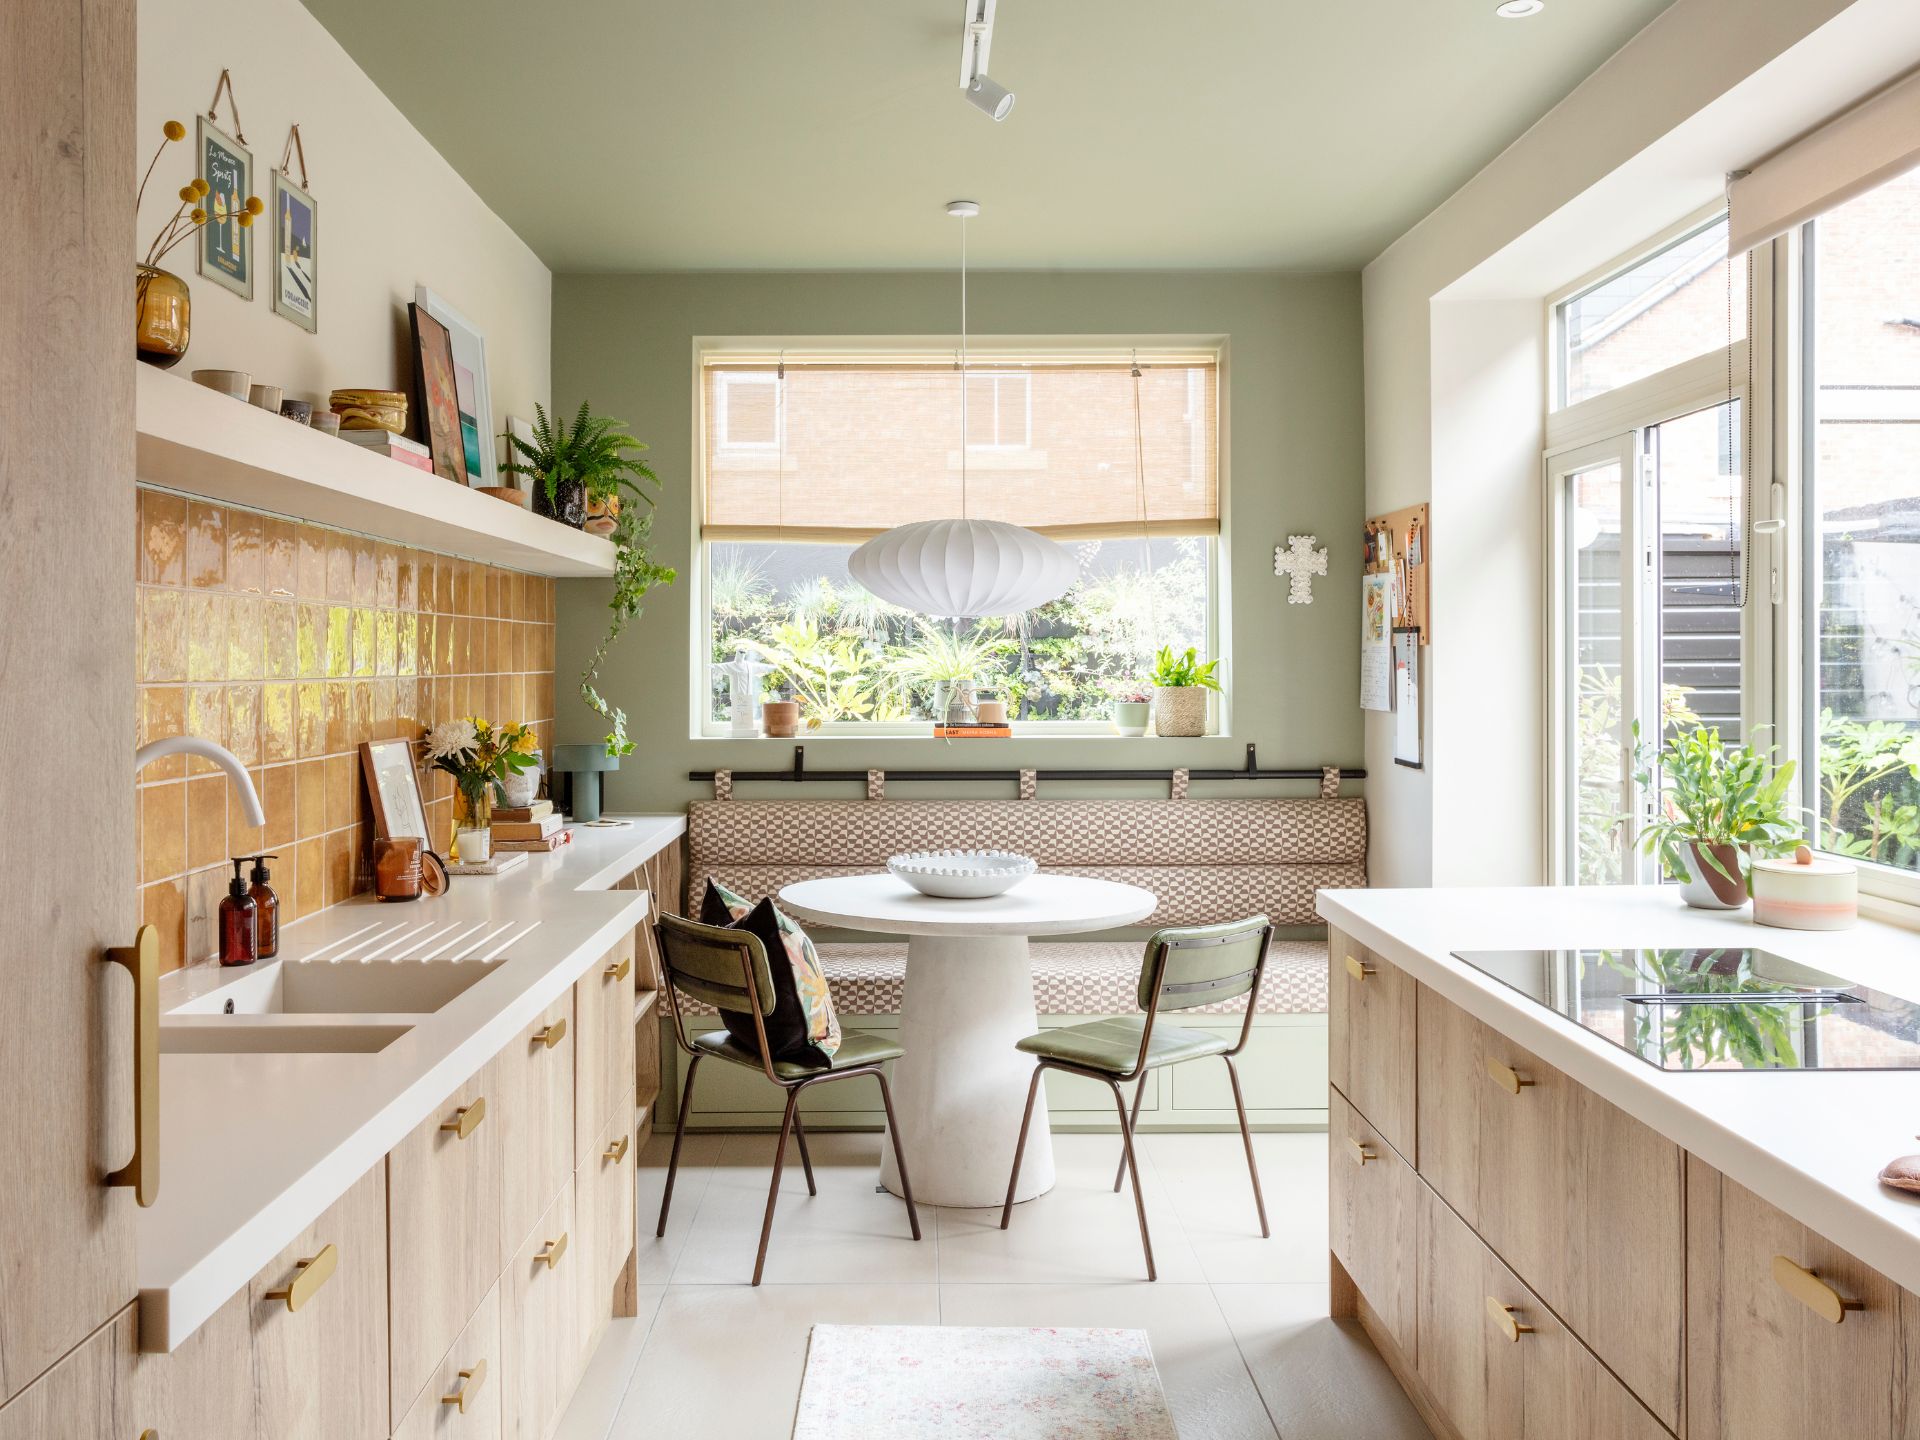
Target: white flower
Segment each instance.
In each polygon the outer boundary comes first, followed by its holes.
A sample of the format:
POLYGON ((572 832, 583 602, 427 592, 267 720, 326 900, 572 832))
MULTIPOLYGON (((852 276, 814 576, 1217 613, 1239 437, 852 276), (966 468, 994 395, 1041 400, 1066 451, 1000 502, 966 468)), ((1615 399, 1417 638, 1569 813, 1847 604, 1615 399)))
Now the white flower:
POLYGON ((476 727, 470 719, 457 719, 443 722, 433 727, 426 738, 427 757, 434 761, 460 756, 471 752, 477 744, 476 727))

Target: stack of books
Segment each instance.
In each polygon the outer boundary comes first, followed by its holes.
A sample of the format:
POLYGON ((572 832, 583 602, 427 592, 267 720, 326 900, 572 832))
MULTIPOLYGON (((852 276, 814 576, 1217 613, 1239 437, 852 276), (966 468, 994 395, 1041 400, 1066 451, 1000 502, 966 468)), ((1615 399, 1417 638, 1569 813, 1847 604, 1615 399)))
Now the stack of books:
POLYGON ((549 853, 571 842, 571 834, 563 828, 563 818, 555 813, 551 800, 541 800, 522 808, 498 808, 494 810, 490 827, 493 847, 496 852, 549 853))
POLYGON ((1011 738, 1012 732, 1010 724, 1006 722, 968 722, 957 724, 936 722, 933 732, 934 738, 951 739, 994 738, 1011 738))
POLYGON ((372 429, 340 430, 339 438, 371 453, 380 454, 431 474, 433 469, 430 451, 426 445, 384 429, 372 429))

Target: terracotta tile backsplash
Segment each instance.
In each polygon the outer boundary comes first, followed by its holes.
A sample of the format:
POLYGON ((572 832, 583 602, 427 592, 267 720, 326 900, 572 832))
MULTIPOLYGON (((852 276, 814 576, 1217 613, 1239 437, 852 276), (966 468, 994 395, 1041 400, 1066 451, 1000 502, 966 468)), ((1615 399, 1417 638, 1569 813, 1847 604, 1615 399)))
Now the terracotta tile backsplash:
MULTIPOLYGON (((217 949, 214 920, 234 855, 277 851, 273 872, 284 924, 370 888, 371 820, 357 750, 362 740, 418 736, 439 719, 475 714, 535 724, 543 749, 550 745, 553 713, 554 583, 548 579, 143 488, 137 509, 138 742, 185 731, 224 743, 250 768, 266 814, 265 829, 247 827, 231 788, 207 761, 173 756, 139 776, 138 835, 142 919, 160 929, 163 969, 211 958, 217 949)), ((430 771, 421 779, 434 835, 447 831, 452 819, 451 780, 430 771)))

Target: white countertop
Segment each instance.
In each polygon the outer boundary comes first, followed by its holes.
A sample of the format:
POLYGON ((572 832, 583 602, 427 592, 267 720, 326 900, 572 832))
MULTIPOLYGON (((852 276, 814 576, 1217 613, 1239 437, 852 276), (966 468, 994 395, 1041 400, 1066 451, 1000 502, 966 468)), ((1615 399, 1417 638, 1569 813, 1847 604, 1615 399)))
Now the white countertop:
POLYGON ((1902 998, 1920 999, 1920 934, 1865 919, 1848 931, 1820 933, 1760 927, 1743 913, 1707 912, 1684 907, 1673 887, 1625 887, 1614 889, 1321 890, 1316 903, 1321 916, 1444 997, 1909 1290, 1920 1293, 1920 1199, 1880 1187, 1875 1176, 1888 1159, 1920 1151, 1920 1071, 1667 1072, 1658 1069, 1450 956, 1454 950, 1550 947, 1745 945, 1762 948, 1902 998))
MULTIPOLYGON (((456 876, 444 897, 385 905, 366 895, 284 928, 278 957, 244 973, 252 975, 287 960, 365 947, 372 936, 392 937, 392 954, 402 954, 415 937, 451 936, 476 959, 500 954, 505 962, 377 1054, 163 1053, 160 1063, 161 1181, 156 1205, 136 1212, 141 1347, 171 1352, 454 1091, 481 1068, 647 914, 647 892, 609 888, 685 832, 684 815, 628 816, 625 828, 572 826, 574 843, 496 877, 456 876)), ((234 972, 202 964, 164 977, 160 1002, 163 1015, 236 979, 234 972)))

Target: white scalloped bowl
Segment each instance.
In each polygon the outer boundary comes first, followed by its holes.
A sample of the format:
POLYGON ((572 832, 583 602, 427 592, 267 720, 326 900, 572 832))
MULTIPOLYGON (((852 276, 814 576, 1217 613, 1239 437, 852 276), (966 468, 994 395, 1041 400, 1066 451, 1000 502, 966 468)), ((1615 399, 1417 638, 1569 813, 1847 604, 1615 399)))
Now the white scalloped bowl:
POLYGON ((991 898, 1005 893, 1038 870, 1037 862, 1029 856, 991 850, 950 850, 929 852, 914 852, 890 857, 887 868, 894 875, 929 897, 960 899, 991 898))

